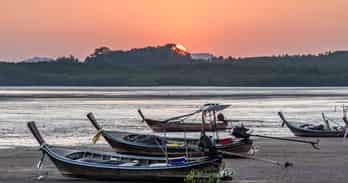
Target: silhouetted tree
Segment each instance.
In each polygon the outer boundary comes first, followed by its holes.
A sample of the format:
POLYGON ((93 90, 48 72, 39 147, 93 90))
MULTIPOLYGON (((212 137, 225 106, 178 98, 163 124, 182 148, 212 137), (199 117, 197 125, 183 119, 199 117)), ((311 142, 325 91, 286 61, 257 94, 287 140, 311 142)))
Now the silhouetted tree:
POLYGON ((65 56, 56 58, 55 61, 55 62, 64 63, 79 63, 79 62, 78 58, 74 57, 73 55, 69 55, 68 57, 65 56))
POLYGON ((90 56, 95 57, 101 55, 103 55, 111 52, 112 50, 110 48, 103 46, 104 47, 97 48, 95 49, 93 54, 90 56))

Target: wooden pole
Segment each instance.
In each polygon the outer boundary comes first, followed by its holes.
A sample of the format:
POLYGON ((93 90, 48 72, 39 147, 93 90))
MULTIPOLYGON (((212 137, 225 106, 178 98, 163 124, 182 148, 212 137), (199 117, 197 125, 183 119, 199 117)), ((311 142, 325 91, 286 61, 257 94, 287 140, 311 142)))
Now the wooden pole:
POLYGON ((216 140, 220 139, 219 138, 217 127, 216 116, 216 111, 213 111, 213 124, 216 137, 216 140))
POLYGON ((250 156, 238 153, 223 151, 219 151, 220 153, 228 155, 233 156, 249 159, 260 161, 267 163, 269 163, 279 166, 286 168, 292 166, 293 166, 293 164, 289 162, 281 162, 273 160, 263 158, 253 157, 255 156, 250 156))
POLYGON ((301 140, 297 139, 292 139, 277 137, 273 137, 261 135, 251 135, 249 136, 254 136, 258 137, 267 138, 279 140, 289 141, 303 143, 311 144, 314 149, 321 149, 316 145, 319 145, 319 139, 316 139, 318 140, 314 142, 314 141, 301 140))
POLYGON ((202 113, 202 129, 201 136, 204 136, 205 134, 205 116, 206 112, 204 110, 202 113))

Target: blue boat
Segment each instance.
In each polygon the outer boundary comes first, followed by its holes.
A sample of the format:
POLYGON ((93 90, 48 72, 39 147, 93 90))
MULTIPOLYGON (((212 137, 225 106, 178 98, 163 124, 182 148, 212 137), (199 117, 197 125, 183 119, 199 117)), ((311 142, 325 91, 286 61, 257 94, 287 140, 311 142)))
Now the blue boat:
POLYGON ((146 180, 156 181, 155 180, 161 181, 182 180, 193 170, 205 173, 196 176, 197 179, 207 179, 213 176, 219 179, 228 178, 232 175, 230 172, 222 170, 222 158, 218 155, 214 156, 194 158, 178 157, 173 158, 140 156, 96 151, 90 150, 80 150, 50 145, 45 142, 37 128, 35 122, 28 122, 27 125, 33 135, 40 145, 40 149, 43 154, 42 161, 46 154, 64 176, 93 179, 137 180, 145 181, 146 180))

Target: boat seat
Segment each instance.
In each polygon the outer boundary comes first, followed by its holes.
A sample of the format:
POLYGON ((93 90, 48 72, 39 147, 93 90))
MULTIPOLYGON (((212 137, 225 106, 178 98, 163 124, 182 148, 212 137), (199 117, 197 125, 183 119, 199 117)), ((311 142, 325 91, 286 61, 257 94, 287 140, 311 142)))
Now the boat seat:
POLYGON ((98 159, 87 157, 79 159, 79 161, 87 162, 102 163, 115 164, 126 163, 126 162, 118 160, 108 160, 98 159))
POLYGON ((154 164, 150 164, 149 167, 158 167, 169 166, 169 164, 165 163, 152 163, 154 164))
POLYGON ((83 153, 79 152, 77 153, 73 153, 66 155, 66 157, 73 160, 77 160, 82 158, 83 157, 83 153))
POLYGON ((167 143, 167 145, 166 143, 167 147, 176 148, 181 147, 185 147, 185 144, 171 143, 167 143))
POLYGON ((137 166, 139 163, 139 161, 135 160, 134 161, 125 163, 119 164, 119 166, 137 166))
POLYGON ((183 156, 184 157, 169 158, 168 160, 170 165, 183 165, 187 164, 187 158, 183 156))

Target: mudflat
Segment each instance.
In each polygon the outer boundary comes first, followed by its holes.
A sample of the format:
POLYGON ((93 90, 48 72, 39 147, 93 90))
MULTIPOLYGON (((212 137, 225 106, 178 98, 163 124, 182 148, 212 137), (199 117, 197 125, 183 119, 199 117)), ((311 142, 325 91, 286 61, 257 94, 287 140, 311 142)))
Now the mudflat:
MULTIPOLYGON (((313 149, 310 145, 290 142, 260 139, 255 139, 255 146, 259 149, 255 157, 274 160, 283 163, 287 161, 293 163, 293 166, 286 168, 261 161, 245 159, 225 159, 225 166, 234 169, 236 173, 232 181, 225 181, 228 182, 256 183, 280 182, 278 183, 326 183, 330 182, 335 183, 346 183, 348 180, 348 140, 345 144, 342 138, 320 138, 320 150, 313 149)), ((67 183, 72 182, 86 182, 86 179, 73 179, 62 176, 52 163, 46 158, 43 168, 39 170, 36 166, 41 154, 38 150, 38 147, 14 147, 6 149, 0 149, 0 182, 12 183, 35 182, 63 182, 67 183)), ((90 146, 87 148, 95 148, 103 150, 112 150, 106 145, 104 146, 90 146)), ((96 180, 90 180, 87 182, 100 182, 96 180)), ((306 138, 306 140, 315 140, 315 138, 306 138)))

